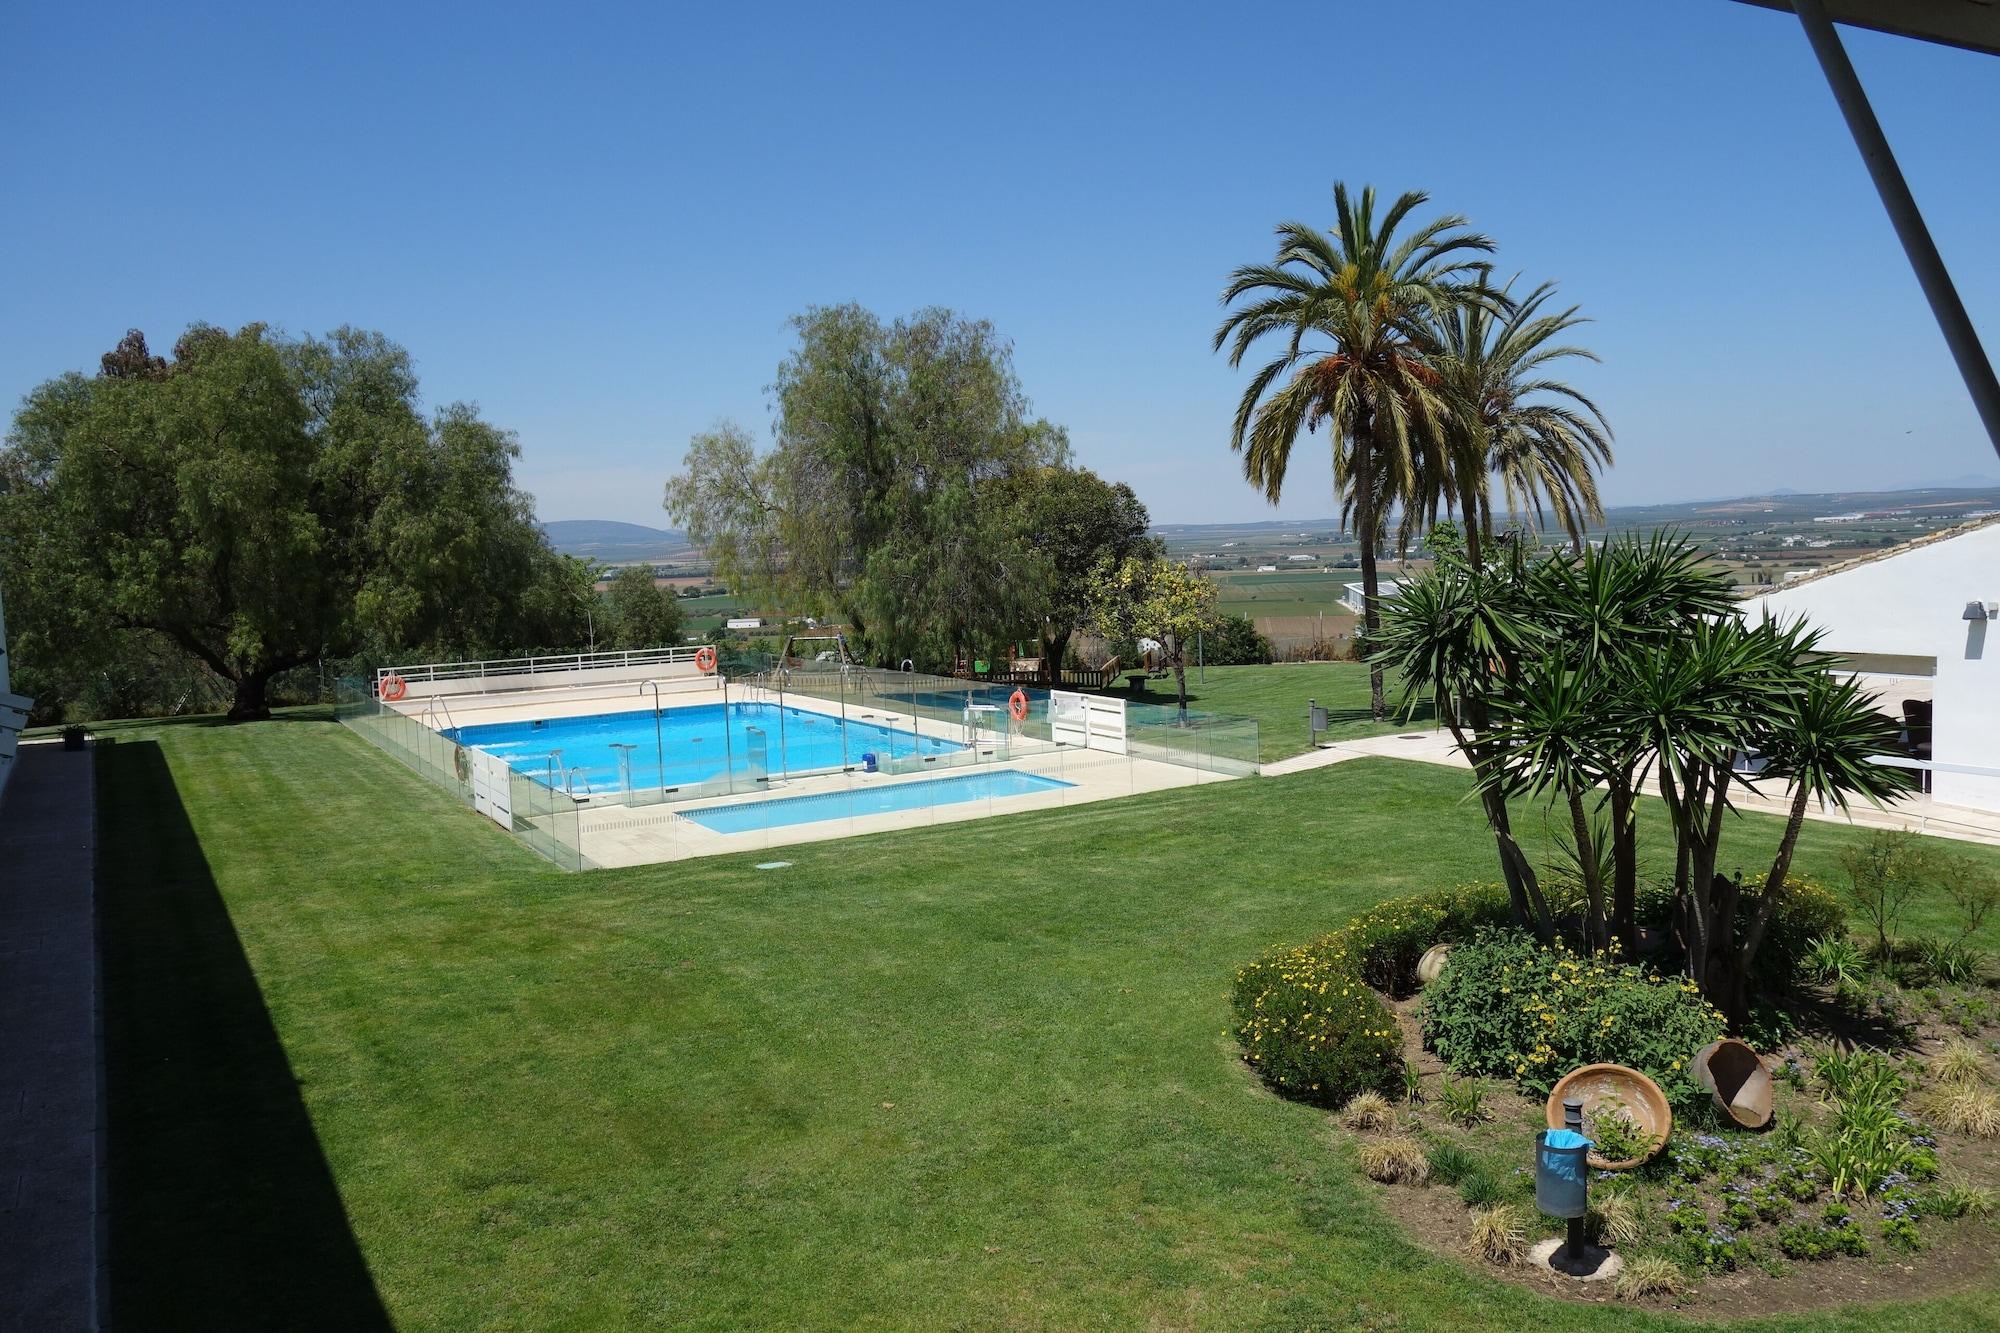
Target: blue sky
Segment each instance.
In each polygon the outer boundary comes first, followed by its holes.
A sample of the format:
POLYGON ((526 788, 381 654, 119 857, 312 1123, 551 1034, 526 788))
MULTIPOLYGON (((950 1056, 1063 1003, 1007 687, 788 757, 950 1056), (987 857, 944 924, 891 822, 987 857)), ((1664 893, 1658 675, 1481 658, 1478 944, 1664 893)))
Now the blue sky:
MULTIPOLYGON (((1018 371, 1038 411, 1068 426, 1080 462, 1135 485, 1161 522, 1229 521, 1332 513, 1324 445, 1308 440, 1277 510, 1243 483, 1225 434, 1243 376, 1207 350, 1229 268, 1267 256, 1278 219, 1330 220, 1333 180, 1422 189, 1499 240, 1502 268, 1551 279, 1598 321, 1586 333, 1604 364, 1576 370, 1617 429, 1619 462, 1604 484, 1612 503, 1913 483, 2000 471, 1795 21, 1729 1, 1381 4, 877 6, 14 5, 0 21, 0 162, 10 203, 0 214, 0 392, 10 403, 40 379, 94 362, 131 325, 165 348, 189 321, 379 328, 411 348, 430 401, 471 400, 522 439, 519 475, 547 517, 666 522, 657 497, 691 433, 727 416, 768 434, 765 388, 787 347, 786 316, 809 304, 856 300, 888 315, 935 303, 991 319, 1015 344, 1018 371)), ((2000 123, 2000 60, 1849 32, 1854 58, 1989 348, 2000 346, 2000 269, 1991 255, 2000 184, 1990 127, 2000 123)))

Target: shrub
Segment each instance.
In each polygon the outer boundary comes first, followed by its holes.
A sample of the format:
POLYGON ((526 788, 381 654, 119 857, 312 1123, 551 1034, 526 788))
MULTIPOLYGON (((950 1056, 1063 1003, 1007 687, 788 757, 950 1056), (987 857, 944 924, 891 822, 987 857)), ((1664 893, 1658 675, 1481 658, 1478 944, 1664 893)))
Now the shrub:
POLYGON ((1205 634, 1203 644, 1203 660, 1206 664, 1219 666, 1270 663, 1273 659, 1274 651, 1270 639, 1258 631, 1250 617, 1225 613, 1205 634))
POLYGON ((1441 1112, 1450 1123, 1466 1128, 1471 1128, 1488 1118, 1489 1114, 1484 1105, 1484 1089, 1477 1079, 1461 1081, 1446 1080, 1441 1083, 1437 1101, 1441 1112))
POLYGON ((1454 950, 1451 965, 1426 994, 1422 1016, 1426 1040, 1451 1067, 1461 1072, 1507 1077, 1532 1094, 1545 1097, 1559 1077, 1581 1064, 1614 1061, 1652 1076, 1677 1108, 1692 1109, 1708 1099, 1686 1068, 1695 1051, 1724 1034, 1725 1021, 1720 1011, 1702 1001, 1691 983, 1659 976, 1642 967, 1574 953, 1560 946, 1541 946, 1518 932, 1488 930, 1454 950))
MULTIPOLYGON (((1814 942, 1825 939, 1846 939, 1847 924, 1845 908, 1835 894, 1815 882, 1789 875, 1752 966, 1758 978, 1769 986, 1794 986, 1810 974, 1814 942)), ((1736 940, 1741 945, 1758 911, 1759 898, 1746 894, 1736 916, 1736 940)))
POLYGON ((1468 1246, 1473 1255, 1501 1265, 1511 1264, 1526 1255, 1528 1248, 1526 1230, 1521 1210, 1513 1205, 1501 1204, 1473 1214, 1468 1246))
POLYGON ((1846 935, 1823 935, 1810 940, 1804 962, 1804 972, 1813 979, 1837 988, 1858 986, 1864 972, 1864 960, 1860 948, 1846 935))
POLYGON ((1474 1170, 1457 1183, 1460 1200, 1469 1208, 1483 1208, 1496 1204, 1502 1196, 1502 1187, 1484 1170, 1474 1170))
POLYGON ((1393 1128, 1395 1124, 1395 1113, 1386 1099, 1376 1091, 1364 1091, 1351 1098, 1341 1110, 1339 1115, 1340 1123, 1349 1130, 1360 1131, 1393 1128))
POLYGON ((1592 1115, 1588 1131, 1598 1155, 1609 1161, 1620 1162, 1645 1157, 1653 1150, 1656 1137, 1643 1130, 1625 1108, 1601 1104, 1592 1115))
POLYGON ((1503 886, 1483 883, 1385 901, 1352 920, 1339 932, 1365 983, 1395 997, 1414 992, 1416 966, 1423 953, 1437 943, 1470 940, 1483 928, 1502 925, 1510 919, 1511 909, 1503 886))
POLYGON ((1980 1086, 1950 1085, 1930 1089, 1917 1100, 1916 1106, 1937 1126, 1953 1132, 1984 1138, 2000 1137, 2000 1095, 1980 1086))
POLYGON ((1430 1177, 1445 1185, 1455 1185, 1478 1171, 1476 1160, 1464 1148, 1448 1142, 1434 1144, 1426 1151, 1430 1177))
POLYGON ((1671 1260, 1659 1255, 1649 1255, 1636 1258, 1628 1262, 1616 1285, 1616 1293, 1620 1298, 1629 1300, 1654 1296, 1672 1296, 1678 1294, 1682 1281, 1680 1270, 1671 1260))
POLYGON ((1849 1210, 1844 1205, 1832 1204, 1825 1210, 1819 1222, 1801 1222, 1780 1227, 1778 1234, 1778 1246, 1787 1255, 1795 1259, 1815 1261, 1842 1255, 1858 1257, 1868 1253, 1866 1238, 1849 1210))
POLYGON ((1600 1241, 1616 1245, 1628 1245, 1638 1240, 1642 1231, 1642 1220, 1638 1204, 1630 1192, 1619 1189, 1602 1189, 1592 1201, 1587 1221, 1589 1229, 1600 1241))
POLYGON ((1974 1086, 1984 1084, 1986 1073, 1985 1061, 1977 1048, 1967 1042, 1957 1041, 1948 1046, 1931 1065, 1931 1071, 1937 1083, 1974 1086))
POLYGON ((1244 1056, 1274 1088, 1287 1095, 1326 1105, 1339 1105, 1363 1090, 1390 1093, 1405 1087, 1398 1032, 1393 1016, 1371 988, 1404 993, 1414 984, 1415 963, 1424 951, 1438 941, 1469 937, 1478 926, 1505 919, 1510 911, 1504 889, 1496 885, 1476 885, 1388 901, 1351 920, 1344 928, 1303 945, 1275 949, 1237 972, 1232 999, 1244 1056))
POLYGON ((1422 1144, 1407 1135, 1365 1142, 1357 1152, 1357 1159, 1363 1171, 1372 1179, 1385 1184, 1403 1183, 1422 1184, 1428 1177, 1429 1166, 1422 1144))
POLYGON ((1270 1085, 1287 1095, 1324 1105, 1341 1105, 1362 1091, 1389 1092, 1400 1082, 1400 1044, 1395 1019, 1383 1002, 1360 981, 1338 934, 1304 946, 1274 951, 1238 972, 1234 995, 1238 1038, 1246 1058, 1270 1085))

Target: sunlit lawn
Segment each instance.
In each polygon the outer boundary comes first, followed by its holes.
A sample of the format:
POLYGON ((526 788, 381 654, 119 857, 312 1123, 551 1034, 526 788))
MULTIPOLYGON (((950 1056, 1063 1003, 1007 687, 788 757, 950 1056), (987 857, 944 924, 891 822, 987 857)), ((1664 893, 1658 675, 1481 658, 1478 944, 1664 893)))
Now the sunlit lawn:
MULTIPOLYGON (((1226 1029, 1230 972, 1263 946, 1320 932, 1381 897, 1491 874, 1491 853, 1459 771, 1383 760, 948 827, 787 849, 788 868, 760 873, 747 857, 565 877, 328 722, 309 718, 233 728, 189 724, 122 729, 100 755, 114 1320, 122 1327, 604 1328, 633 1326, 963 1328, 1651 1328, 1665 1317, 1558 1303, 1413 1248, 1389 1224, 1317 1111, 1270 1097, 1242 1069, 1226 1029)), ((1991 1318, 1992 1291, 1849 1321, 1851 1327, 1969 1327, 1991 1318)), ((1815 824, 1799 848, 1800 868, 1827 876, 1846 831, 1815 824)), ((1214 690, 1253 698, 1268 676, 1210 676, 1214 690)), ((1761 852, 1775 826, 1756 820, 1734 846, 1761 852)))
MULTIPOLYGON (((1329 709, 1331 729, 1321 736, 1322 741, 1368 736, 1409 727, 1429 728, 1432 716, 1428 699, 1420 701, 1413 716, 1402 711, 1399 679, 1392 673, 1387 682, 1390 715, 1384 723, 1374 723, 1370 711, 1369 674, 1366 665, 1350 662, 1214 667, 1188 671, 1189 708, 1252 717, 1259 721, 1260 759, 1266 763, 1308 750, 1307 710, 1310 699, 1329 709)), ((1146 681, 1144 689, 1131 697, 1151 703, 1173 706, 1177 699, 1172 675, 1146 681)))

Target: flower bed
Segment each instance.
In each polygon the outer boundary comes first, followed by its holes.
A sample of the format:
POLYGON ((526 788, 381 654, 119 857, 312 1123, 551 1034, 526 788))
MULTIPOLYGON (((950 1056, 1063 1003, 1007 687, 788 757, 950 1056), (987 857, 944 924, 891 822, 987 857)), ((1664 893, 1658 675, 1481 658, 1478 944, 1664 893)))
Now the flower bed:
POLYGON ((1456 1072, 1506 1077, 1527 1093, 1546 1098, 1555 1082, 1577 1066, 1603 1062, 1638 1068, 1658 1083, 1677 1110, 1693 1109, 1708 1098, 1688 1071, 1694 1053, 1724 1033, 1725 1019, 1684 979, 1662 977, 1645 968, 1574 953, 1561 946, 1542 946, 1518 932, 1487 930, 1454 949, 1449 967, 1423 998, 1423 1029, 1426 1041, 1456 1072))
POLYGON ((1406 994, 1414 985, 1416 962, 1425 949, 1441 940, 1470 937, 1479 927, 1507 918, 1508 906, 1504 890, 1492 885, 1463 887, 1388 901, 1353 919, 1343 928, 1305 944, 1273 950, 1237 972, 1232 997, 1237 1020, 1236 1033, 1245 1057, 1271 1086, 1290 1097, 1336 1105, 1365 1090, 1390 1091, 1400 1086, 1402 1065, 1397 1021, 1375 991, 1406 994))

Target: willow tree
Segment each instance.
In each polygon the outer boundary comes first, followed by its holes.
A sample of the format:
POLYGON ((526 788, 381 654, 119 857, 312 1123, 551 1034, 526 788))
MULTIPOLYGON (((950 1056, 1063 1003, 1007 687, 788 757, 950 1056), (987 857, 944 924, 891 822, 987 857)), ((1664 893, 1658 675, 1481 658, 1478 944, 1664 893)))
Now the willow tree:
POLYGON ((1031 554, 1013 547, 1008 509, 987 493, 1005 476, 1066 461, 1067 438, 1058 427, 1033 416, 1012 365, 1011 348, 988 323, 934 308, 888 323, 857 305, 812 308, 792 320, 798 342, 776 372, 774 446, 760 453, 742 428, 727 424, 693 439, 681 472, 666 485, 665 507, 712 556, 729 582, 788 610, 817 612, 850 625, 862 650, 879 657, 938 659, 1003 638, 1031 618, 1031 554))
MULTIPOLYGON (((1351 197, 1344 183, 1335 185, 1336 226, 1328 233, 1298 220, 1279 224, 1274 259, 1234 270, 1220 300, 1230 310, 1212 339, 1216 351, 1227 346, 1232 368, 1260 344, 1276 342, 1280 350, 1253 375, 1241 396, 1232 427, 1231 448, 1242 455, 1245 476, 1274 504, 1279 502, 1299 436, 1326 427, 1331 446, 1333 486, 1360 542, 1364 643, 1380 628, 1377 548, 1389 506, 1415 496, 1420 474, 1444 474, 1444 424, 1449 412, 1436 366, 1437 328, 1462 305, 1492 301, 1482 255, 1494 246, 1457 215, 1442 215, 1398 237, 1397 231, 1428 196, 1420 192, 1403 193, 1378 219, 1372 186, 1351 197)), ((1371 665, 1371 711, 1378 721, 1386 712, 1382 669, 1371 665)))
POLYGON ((287 340, 254 323, 235 332, 194 325, 166 358, 152 355, 136 333, 103 359, 99 375, 65 374, 30 391, 0 452, 0 536, 9 604, 35 659, 75 676, 99 673, 134 643, 187 655, 230 687, 232 719, 265 717, 273 676, 323 657, 424 648, 458 656, 580 641, 588 586, 538 531, 529 498, 512 485, 513 438, 461 404, 424 416, 408 353, 379 334, 342 328, 324 339, 287 340))

